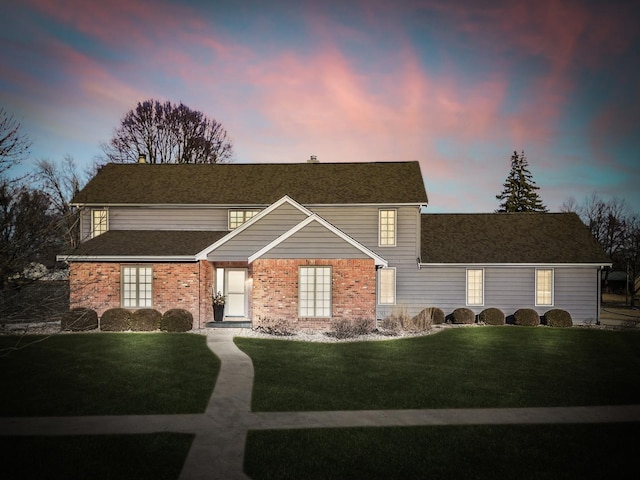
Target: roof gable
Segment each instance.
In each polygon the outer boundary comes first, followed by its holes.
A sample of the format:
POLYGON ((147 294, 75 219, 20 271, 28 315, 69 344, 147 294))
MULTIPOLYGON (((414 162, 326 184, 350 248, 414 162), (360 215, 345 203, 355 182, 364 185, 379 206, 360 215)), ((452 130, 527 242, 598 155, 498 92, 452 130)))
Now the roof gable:
POLYGON ((318 224, 367 256, 373 259, 376 265, 387 266, 388 264, 386 260, 349 236, 316 214, 313 214, 267 245, 252 255, 248 259, 249 263, 253 262, 267 253, 279 245, 282 244, 297 233, 301 231, 314 222, 318 224))
POLYGON ((427 204, 427 197, 418 161, 408 162, 258 164, 107 164, 72 200, 73 204, 113 205, 118 204, 248 205, 269 205, 286 195, 294 198, 302 204, 387 204, 398 203, 427 204))
POLYGON ((421 263, 428 264, 454 263, 461 264, 503 264, 507 263, 520 264, 611 264, 609 260, 583 223, 575 213, 495 213, 491 214, 422 214, 421 237, 421 263))

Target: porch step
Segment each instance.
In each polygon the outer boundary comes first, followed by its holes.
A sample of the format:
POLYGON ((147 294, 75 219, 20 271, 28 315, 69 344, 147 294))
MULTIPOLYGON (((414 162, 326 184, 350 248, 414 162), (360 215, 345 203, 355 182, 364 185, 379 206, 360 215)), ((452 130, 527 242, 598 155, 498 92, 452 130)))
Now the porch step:
POLYGON ((205 324, 206 328, 252 328, 252 322, 249 320, 239 320, 234 321, 228 320, 223 321, 219 322, 212 321, 205 324))

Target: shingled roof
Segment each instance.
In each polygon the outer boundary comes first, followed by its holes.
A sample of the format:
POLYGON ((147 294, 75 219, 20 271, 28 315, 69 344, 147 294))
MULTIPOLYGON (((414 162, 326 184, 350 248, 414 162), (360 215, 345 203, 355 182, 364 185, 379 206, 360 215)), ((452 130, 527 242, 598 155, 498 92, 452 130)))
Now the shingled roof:
POLYGON ((422 214, 421 251, 421 263, 498 264, 514 263, 537 264, 567 263, 584 264, 610 264, 610 261, 586 227, 575 213, 495 213, 491 214, 422 214))
POLYGON ((59 257, 71 256, 88 257, 172 257, 194 256, 230 232, 226 231, 167 231, 127 230, 111 230, 79 245, 75 250, 67 252, 59 257))
POLYGON ((406 162, 352 163, 244 164, 107 164, 98 173, 72 201, 73 204, 180 204, 269 205, 286 195, 303 204, 400 204, 405 203, 426 204, 428 200, 418 161, 406 162))

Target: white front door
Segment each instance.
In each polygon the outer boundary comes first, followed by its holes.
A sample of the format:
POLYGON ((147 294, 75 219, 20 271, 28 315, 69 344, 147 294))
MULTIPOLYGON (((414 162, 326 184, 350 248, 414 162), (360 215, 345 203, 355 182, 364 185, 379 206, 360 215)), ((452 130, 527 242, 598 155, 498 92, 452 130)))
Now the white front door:
POLYGON ((245 286, 247 274, 247 269, 226 269, 226 280, 225 284, 226 288, 226 295, 225 316, 230 317, 246 317, 246 301, 245 286))

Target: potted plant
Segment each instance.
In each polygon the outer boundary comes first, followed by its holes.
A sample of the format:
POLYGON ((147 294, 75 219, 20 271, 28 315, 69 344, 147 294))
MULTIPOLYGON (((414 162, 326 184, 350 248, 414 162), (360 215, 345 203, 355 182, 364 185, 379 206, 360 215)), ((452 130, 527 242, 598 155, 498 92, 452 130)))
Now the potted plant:
POLYGON ((218 322, 223 320, 224 315, 225 296, 221 292, 213 293, 212 291, 212 302, 214 314, 214 321, 218 322))

